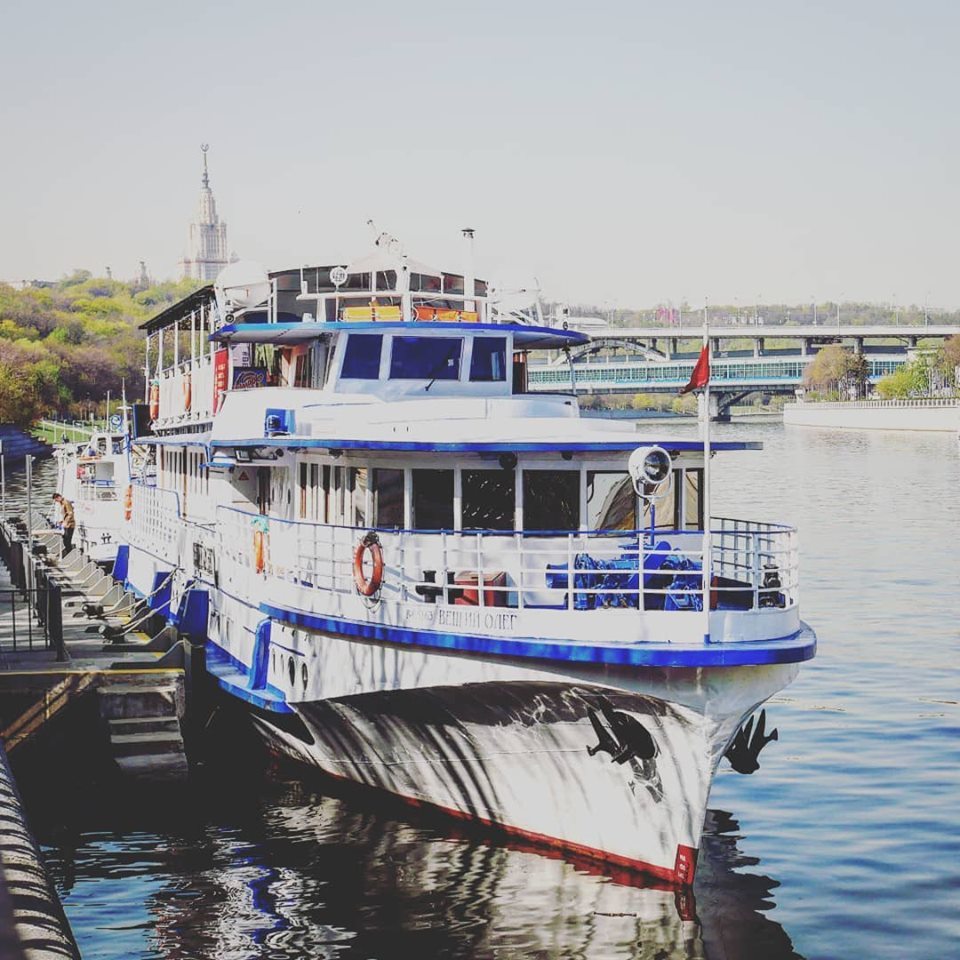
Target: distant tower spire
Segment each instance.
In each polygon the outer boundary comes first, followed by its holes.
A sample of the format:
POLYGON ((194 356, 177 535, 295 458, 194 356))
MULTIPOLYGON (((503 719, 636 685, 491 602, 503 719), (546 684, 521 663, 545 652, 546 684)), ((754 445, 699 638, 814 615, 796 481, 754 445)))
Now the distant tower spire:
POLYGON ((228 263, 226 224, 219 220, 209 179, 208 156, 209 145, 204 142, 201 146, 203 161, 202 183, 196 217, 189 226, 187 252, 181 264, 184 277, 190 277, 206 281, 213 280, 228 263))

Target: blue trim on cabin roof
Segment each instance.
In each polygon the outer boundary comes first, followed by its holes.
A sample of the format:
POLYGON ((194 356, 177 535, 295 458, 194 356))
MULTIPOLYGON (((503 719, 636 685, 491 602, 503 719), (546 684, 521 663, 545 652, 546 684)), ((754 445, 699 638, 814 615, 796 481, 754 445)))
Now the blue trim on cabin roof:
POLYGON ((454 332, 464 335, 472 332, 493 333, 513 332, 515 345, 523 347, 557 348, 587 344, 590 339, 588 335, 574 331, 519 324, 499 324, 451 322, 405 321, 363 321, 357 322, 332 321, 328 322, 270 323, 238 323, 226 325, 210 335, 209 340, 228 342, 295 342, 314 338, 327 333, 350 331, 371 331, 420 335, 433 331, 454 332))
MULTIPOLYGON (((445 442, 328 438, 315 438, 272 436, 274 437, 213 440, 209 445, 214 448, 239 448, 269 447, 305 449, 375 450, 402 452, 487 453, 512 452, 543 453, 632 451, 639 447, 657 445, 669 451, 703 451, 703 442, 686 440, 666 441, 647 440, 641 437, 615 441, 547 442, 533 441, 445 442)), ((711 443, 711 449, 721 451, 762 449, 762 443, 757 441, 723 441, 711 443)))
MULTIPOLYGON (((816 635, 807 627, 788 637, 764 641, 706 644, 694 647, 667 643, 641 643, 613 645, 598 645, 589 643, 445 633, 410 629, 323 616, 261 602, 260 611, 271 618, 302 628, 398 645, 430 648, 477 655, 579 663, 590 663, 623 667, 691 667, 757 665, 802 662, 813 658, 816 650, 816 635)), ((499 613, 510 613, 509 608, 494 608, 499 613)))

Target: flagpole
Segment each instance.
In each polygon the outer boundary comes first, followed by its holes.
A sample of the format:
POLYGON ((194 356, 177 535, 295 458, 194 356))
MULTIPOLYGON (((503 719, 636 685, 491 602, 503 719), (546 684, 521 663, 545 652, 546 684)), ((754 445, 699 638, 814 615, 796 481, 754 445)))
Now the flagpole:
POLYGON ((711 428, 710 397, 710 377, 711 371, 707 299, 705 299, 703 315, 703 347, 706 351, 709 371, 703 392, 703 407, 704 475, 703 503, 704 525, 702 568, 704 577, 703 600, 703 607, 705 615, 704 643, 711 643, 710 619, 712 572, 711 501, 710 463, 711 457, 710 432, 711 428))

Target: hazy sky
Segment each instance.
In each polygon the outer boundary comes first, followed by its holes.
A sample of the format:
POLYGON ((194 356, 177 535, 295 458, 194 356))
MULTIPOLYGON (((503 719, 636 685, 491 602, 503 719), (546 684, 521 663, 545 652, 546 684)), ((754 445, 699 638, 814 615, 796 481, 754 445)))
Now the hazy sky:
POLYGON ((864 299, 956 307, 960 302, 957 181, 960 5, 949 0, 754 2, 421 2, 136 2, 5 0, 0 18, 4 40, 0 69, 0 278, 54 278, 77 267, 132 277, 141 258, 156 277, 175 276, 198 198, 201 141, 210 143, 211 183, 234 250, 271 268, 350 259, 369 247, 368 217, 400 238, 415 258, 460 264, 460 227, 475 227, 480 271, 506 282, 538 277, 548 298, 624 306, 687 298, 690 303, 864 299))

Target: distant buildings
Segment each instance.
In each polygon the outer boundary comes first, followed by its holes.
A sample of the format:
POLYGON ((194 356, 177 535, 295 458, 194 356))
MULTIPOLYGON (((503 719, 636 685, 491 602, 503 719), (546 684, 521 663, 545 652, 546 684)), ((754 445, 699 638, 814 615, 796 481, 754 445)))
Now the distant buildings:
POLYGON ((219 220, 214 197, 210 188, 207 161, 208 144, 201 147, 203 154, 203 175, 197 217, 189 226, 187 254, 181 262, 182 276, 211 282, 232 259, 228 254, 227 239, 227 225, 219 220))

